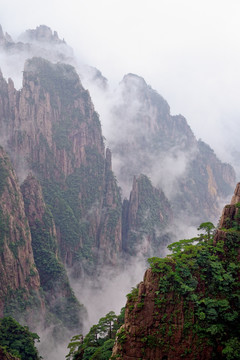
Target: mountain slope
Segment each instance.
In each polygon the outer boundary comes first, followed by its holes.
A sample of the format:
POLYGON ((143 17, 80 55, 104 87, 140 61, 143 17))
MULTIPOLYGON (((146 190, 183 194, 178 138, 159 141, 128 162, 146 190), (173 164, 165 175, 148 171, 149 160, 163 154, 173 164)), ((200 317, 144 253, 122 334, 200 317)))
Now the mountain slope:
MULTIPOLYGON (((57 33, 44 25, 42 25, 33 30, 28 30, 20 38, 21 42, 17 43, 1 30, 1 46, 6 56, 10 58, 14 52, 9 50, 7 44, 15 49, 15 53, 20 52, 23 57, 40 55, 52 61, 63 61, 74 65, 87 85, 91 89, 93 97, 97 104, 102 101, 98 108, 107 108, 109 113, 103 112, 102 119, 106 133, 108 143, 114 155, 113 160, 114 171, 127 198, 134 177, 144 173, 151 178, 153 185, 161 188, 172 203, 175 217, 188 215, 189 223, 195 225, 209 217, 213 220, 219 215, 219 203, 232 192, 235 182, 235 174, 233 169, 230 165, 222 163, 207 144, 196 139, 185 119, 182 115, 171 116, 169 106, 163 97, 146 84, 145 80, 139 76, 132 74, 125 75, 116 92, 107 91, 106 79, 102 77, 101 73, 97 70, 82 64, 79 60, 74 57, 65 41, 59 39, 57 33), (98 88, 98 96, 94 97, 96 88, 98 88), (110 117, 105 121, 104 117, 110 117), (26 49, 30 49, 27 53, 26 49)), ((64 137, 64 129, 58 136, 64 137)))
POLYGON ((16 177, 6 153, 0 147, 0 228, 0 301, 0 316, 11 314, 18 318, 22 318, 26 317, 25 321, 34 316, 37 308, 38 314, 43 315, 45 311, 44 300, 40 293, 40 283, 39 274, 34 261, 31 242, 32 242, 28 221, 25 214, 23 198, 16 177))
MULTIPOLYGON (((239 260, 240 238, 240 219, 239 214, 240 184, 238 184, 231 205, 227 205, 224 209, 219 228, 212 237, 209 231, 197 238, 181 241, 168 246, 174 253, 163 259, 157 258, 150 259, 151 268, 146 271, 143 281, 128 296, 125 315, 125 322, 117 336, 117 341, 114 346, 112 359, 120 358, 125 359, 135 358, 154 359, 240 359, 240 345, 239 341, 240 329, 239 325, 240 303, 240 286, 239 277, 240 273, 239 260)), ((204 223, 201 227, 206 230, 211 223, 204 223)))
POLYGON ((111 127, 107 134, 109 143, 116 163, 115 172, 122 188, 129 188, 134 175, 147 174, 152 180, 154 185, 160 186, 173 204, 174 213, 176 217, 180 212, 193 218, 192 222, 198 222, 207 218, 218 216, 219 212, 219 201, 231 193, 235 182, 235 174, 233 169, 230 165, 222 163, 216 156, 211 148, 203 142, 196 139, 185 118, 181 115, 171 116, 169 104, 139 76, 132 74, 128 74, 122 79, 110 109, 111 127))
POLYGON ((164 251, 166 244, 170 242, 170 235, 166 233, 167 226, 172 222, 173 218, 171 205, 170 204, 162 191, 153 187, 152 183, 146 175, 140 175, 138 178, 134 177, 132 191, 131 190, 129 201, 125 199, 123 203, 123 245, 124 251, 133 255, 137 253, 141 253, 146 258, 153 255, 153 253, 161 255, 161 252, 164 251))
POLYGON ((75 330, 82 327, 82 320, 85 314, 84 310, 76 298, 70 286, 66 271, 58 255, 58 251, 56 230, 52 215, 49 209, 44 202, 42 191, 40 184, 33 176, 29 175, 21 186, 21 190, 23 195, 25 207, 25 212, 29 223, 32 239, 32 245, 34 258, 40 277, 40 284, 44 292, 45 302, 49 312, 56 317, 55 322, 61 321, 63 325, 70 330, 75 330))
MULTIPOLYGON (((119 192, 115 179, 111 171, 111 158, 109 150, 106 159, 100 122, 97 114, 94 110, 89 94, 82 86, 74 68, 69 65, 59 64, 55 65, 43 59, 35 58, 27 62, 24 73, 23 88, 17 92, 10 81, 8 84, 2 78, 2 115, 0 119, 0 126, 4 135, 8 139, 7 147, 20 177, 24 169, 31 169, 37 176, 43 188, 44 196, 54 216, 60 250, 60 255, 64 263, 71 267, 75 264, 80 271, 82 266, 92 272, 91 268, 97 261, 99 251, 106 248, 102 240, 106 234, 106 225, 113 216, 115 220, 112 224, 112 233, 108 248, 110 252, 121 248, 121 204, 119 192), (92 249, 98 251, 93 255, 92 249)), ((105 260, 111 263, 114 257, 105 254, 105 260)))

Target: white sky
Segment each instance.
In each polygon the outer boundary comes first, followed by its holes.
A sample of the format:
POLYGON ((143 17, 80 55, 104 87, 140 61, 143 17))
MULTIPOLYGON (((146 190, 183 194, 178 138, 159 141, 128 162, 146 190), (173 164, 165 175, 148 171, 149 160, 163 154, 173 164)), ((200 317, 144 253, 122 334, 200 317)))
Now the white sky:
POLYGON ((58 32, 60 38, 64 38, 69 45, 73 47, 75 53, 87 63, 96 67, 114 84, 118 83, 126 73, 132 72, 141 76, 168 101, 172 114, 180 113, 186 117, 196 136, 208 142, 224 160, 230 160, 229 147, 233 146, 240 150, 238 135, 240 131, 240 4, 240 0, 57 0, 0 0, 0 25, 14 38, 25 30, 43 24, 47 25, 58 32))

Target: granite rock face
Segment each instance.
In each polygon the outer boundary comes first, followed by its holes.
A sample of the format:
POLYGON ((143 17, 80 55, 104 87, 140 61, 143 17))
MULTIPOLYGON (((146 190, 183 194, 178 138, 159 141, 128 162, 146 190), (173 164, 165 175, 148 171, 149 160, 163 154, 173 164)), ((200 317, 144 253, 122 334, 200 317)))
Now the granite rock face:
MULTIPOLYGON (((0 142, 9 155, 20 182, 24 180, 21 194, 16 177, 3 150, 1 154, 0 213, 2 219, 0 236, 1 262, 0 313, 11 312, 10 308, 6 309, 6 298, 11 299, 12 291, 24 293, 24 301, 29 299, 30 293, 34 293, 34 302, 39 304, 42 312, 46 311, 45 306, 70 328, 80 324, 78 316, 79 305, 69 285, 64 266, 76 279, 87 273, 93 277, 105 265, 113 267, 132 256, 141 253, 146 257, 158 254, 169 241, 167 231, 172 221, 183 214, 187 220, 191 217, 204 220, 219 213, 218 200, 229 194, 235 180, 235 174, 231 166, 220 161, 209 146, 195 138, 185 118, 181 115, 171 116, 168 103, 140 77, 133 74, 126 75, 120 86, 121 100, 112 110, 114 140, 109 138, 110 149, 105 147, 100 121, 88 91, 84 88, 74 67, 65 63, 54 63, 60 60, 70 62, 66 43, 47 27, 42 25, 36 29, 28 31, 17 44, 0 27, 0 47, 7 54, 19 53, 39 55, 27 60, 23 72, 23 82, 20 90, 16 89, 12 80, 6 81, 0 72, 0 142), (130 197, 122 202, 120 189, 112 168, 111 150, 119 165, 117 175, 121 183, 127 181, 132 187, 130 197), (40 285, 46 294, 45 304, 38 292, 40 285), (148 177, 142 174, 150 174, 152 183, 148 177)), ((151 349, 151 330, 155 335, 156 326, 151 318, 157 311, 154 304, 158 275, 148 269, 144 282, 139 286, 138 303, 131 303, 127 313, 127 329, 129 333, 130 355, 140 357, 141 344, 148 342, 147 356, 152 359, 166 356, 166 349, 151 349), (137 320, 147 321, 147 328, 137 329, 137 320), (131 336, 135 334, 143 339, 135 346, 131 336), (147 303, 147 292, 151 294, 147 303), (131 321, 135 321, 132 329, 131 321)), ((224 228, 235 225, 240 195, 238 188, 231 205, 226 208, 221 223, 222 230, 217 232, 215 242, 224 238, 224 228)), ((184 333, 182 326, 186 305, 182 298, 176 308, 178 329, 170 341, 179 343, 179 351, 195 340, 190 336, 181 343, 184 333)), ((88 76, 97 81, 104 92, 107 86, 105 78, 96 69, 88 76)), ((164 308, 169 322, 173 308, 174 293, 169 291, 168 300, 172 307, 164 308)), ((206 358, 211 349, 206 346, 206 353, 202 353, 206 358)), ((191 303, 186 306, 191 313, 191 303)), ((175 356, 173 352, 167 356, 175 356)))
POLYGON ((127 74, 119 85, 117 101, 111 109, 112 117, 112 132, 109 140, 113 154, 117 161, 116 174, 121 185, 129 187, 134 175, 147 174, 153 182, 154 186, 159 186, 164 192, 173 205, 174 217, 187 215, 198 222, 203 221, 207 218, 213 218, 219 214, 219 200, 232 193, 235 183, 235 174, 233 168, 229 165, 221 162, 210 147, 201 140, 197 140, 183 115, 171 115, 169 106, 165 99, 148 85, 143 78, 133 74, 127 74))
POLYGON ((15 310, 13 301, 17 293, 26 303, 25 308, 29 308, 29 312, 28 316, 31 316, 31 308, 39 307, 39 312, 44 314, 44 302, 39 292, 40 288, 40 280, 38 271, 34 260, 32 248, 32 240, 28 221, 24 209, 24 202, 16 176, 9 159, 5 152, 0 147, 0 174, 1 178, 0 185, 0 218, 1 222, 0 237, 0 252, 1 256, 0 261, 0 317, 4 314, 10 313, 15 310), (34 303, 31 304, 30 298, 34 299, 34 303))
POLYGON ((59 257, 59 251, 57 241, 57 235, 54 220, 50 210, 45 203, 43 198, 42 189, 40 184, 33 175, 29 175, 21 186, 24 202, 26 215, 29 223, 32 239, 32 245, 34 258, 39 274, 41 287, 44 292, 45 301, 48 311, 55 315, 56 319, 61 320, 63 325, 70 330, 81 328, 83 316, 85 315, 85 311, 76 298, 70 286, 65 268, 59 257))
MULTIPOLYGON (((153 243, 160 245, 161 239, 156 233, 164 230, 171 220, 170 204, 161 190, 154 189, 147 177, 141 176, 137 181, 139 190, 137 196, 133 190, 128 206, 124 207, 126 211, 122 213, 121 193, 112 169, 111 149, 105 149, 99 117, 95 110, 88 91, 84 89, 74 68, 70 65, 58 63, 54 64, 42 58, 33 58, 26 62, 23 77, 23 86, 21 90, 16 90, 12 81, 6 82, 2 75, 0 81, 0 127, 4 145, 10 154, 12 162, 20 180, 25 179, 30 170, 37 178, 42 188, 44 201, 49 208, 53 216, 59 259, 72 270, 75 276, 80 276, 85 271, 92 273, 101 264, 116 265, 125 253, 134 255, 138 252, 137 243, 142 243, 143 235, 135 232, 142 220, 141 229, 145 226, 141 212, 145 206, 145 211, 150 212, 149 223, 144 232, 144 237, 148 243, 145 255, 149 254, 153 243), (138 197, 138 220, 131 224, 134 210, 133 199, 135 195, 138 197), (148 193, 151 199, 144 195, 146 184, 148 193), (125 219, 123 225, 122 215, 125 219), (125 237, 123 245, 123 233, 125 237)), ((31 221, 33 212, 27 210, 31 221)), ((40 216, 37 221, 41 221, 42 214, 35 212, 40 216)))
POLYGON ((129 200, 124 199, 123 206, 123 247, 126 252, 131 254, 140 253, 146 258, 151 257, 154 253, 161 255, 161 252, 169 241, 168 235, 166 231, 167 226, 171 223, 173 219, 172 208, 163 191, 154 187, 153 186, 149 178, 145 175, 141 175, 138 177, 134 177, 132 189, 129 200))
POLYGON ((111 359, 166 359, 170 360, 179 359, 219 359, 238 358, 239 334, 238 318, 240 310, 239 304, 237 299, 240 293, 240 272, 239 268, 240 250, 240 240, 239 231, 240 227, 239 204, 238 200, 239 188, 238 183, 231 205, 225 206, 219 227, 212 236, 205 236, 204 240, 199 239, 197 244, 193 246, 194 240, 190 241, 183 240, 172 245, 174 253, 163 259, 152 258, 150 262, 151 268, 146 271, 143 281, 128 295, 128 300, 126 305, 125 322, 118 332, 111 359))
POLYGON ((113 264, 116 260, 116 253, 122 250, 121 235, 121 202, 119 189, 111 168, 111 155, 110 150, 105 151, 99 118, 93 107, 88 91, 84 90, 74 68, 69 65, 59 64, 55 65, 43 59, 34 58, 26 63, 23 81, 23 87, 20 91, 16 91, 12 82, 8 83, 1 77, 0 109, 1 107, 0 127, 6 141, 6 145, 14 165, 20 178, 26 176, 27 171, 31 170, 40 181, 47 204, 51 207, 56 227, 57 241, 60 248, 60 256, 65 264, 71 267, 76 263, 79 270, 89 257, 96 263, 98 255, 103 260, 113 264))

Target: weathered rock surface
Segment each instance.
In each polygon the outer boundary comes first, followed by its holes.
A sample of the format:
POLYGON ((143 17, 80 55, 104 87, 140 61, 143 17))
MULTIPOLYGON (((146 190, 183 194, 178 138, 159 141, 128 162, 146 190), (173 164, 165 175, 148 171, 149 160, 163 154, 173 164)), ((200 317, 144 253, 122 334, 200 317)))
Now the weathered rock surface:
POLYGON ((55 225, 51 212, 44 202, 41 186, 39 182, 30 174, 21 186, 21 190, 23 195, 26 215, 28 219, 32 238, 32 245, 34 258, 40 277, 40 284, 44 292, 47 307, 50 312, 55 315, 58 320, 61 320, 64 326, 72 330, 81 328, 82 324, 82 318, 85 314, 85 312, 74 295, 69 283, 66 271, 58 255, 58 250, 57 237, 55 225))
POLYGON ((127 74, 119 85, 119 94, 117 102, 112 109, 112 129, 109 141, 115 159, 117 159, 116 174, 121 186, 125 187, 131 183, 134 175, 146 174, 152 179, 154 186, 160 186, 168 198, 173 204, 174 216, 188 214, 189 218, 196 218, 199 224, 199 217, 203 222, 207 218, 213 218, 219 215, 219 200, 232 193, 235 182, 235 174, 233 169, 230 165, 222 163, 208 145, 201 141, 196 139, 185 118, 181 115, 171 116, 169 104, 158 93, 148 86, 143 78, 133 74, 127 74))
POLYGON ((147 258, 155 254, 160 256, 163 249, 169 241, 168 235, 166 233, 167 226, 171 223, 173 216, 171 206, 166 197, 162 191, 153 187, 149 178, 143 174, 138 177, 134 177, 132 191, 131 190, 129 201, 124 199, 123 208, 123 247, 126 252, 132 254, 140 252, 147 258))
MULTIPOLYGON (((125 322, 120 331, 126 335, 126 339, 123 344, 121 342, 116 342, 113 351, 113 358, 117 356, 124 360, 137 359, 145 359, 149 360, 162 359, 175 360, 179 358, 192 359, 192 355, 187 356, 183 356, 185 350, 191 348, 193 354, 198 350, 198 343, 195 344, 193 335, 184 336, 184 323, 186 320, 186 313, 192 311, 192 304, 189 304, 187 309, 183 300, 171 293, 167 297, 167 302, 161 306, 161 309, 157 308, 155 304, 156 293, 159 288, 159 276, 148 269, 145 274, 144 279, 138 286, 138 294, 134 301, 130 300, 127 304, 125 316, 125 322), (168 348, 160 345, 166 343, 168 348)), ((206 340, 197 359, 211 359, 211 349, 206 346, 207 340, 206 340)))
POLYGON ((32 241, 28 221, 25 214, 23 198, 14 172, 9 159, 1 147, 0 150, 0 316, 10 313, 11 314, 18 310, 23 312, 17 315, 24 316, 23 311, 28 309, 31 314, 31 307, 39 307, 39 312, 44 312, 44 304, 43 300, 39 294, 40 282, 39 275, 35 263, 32 250, 32 241), (21 296, 22 300, 23 309, 16 309, 14 304, 15 298, 21 296), (34 301, 31 303, 31 297, 34 301))
POLYGON ((0 127, 7 141, 7 146, 12 158, 15 167, 20 177, 26 175, 24 169, 31 169, 40 181, 43 188, 44 196, 54 216, 58 241, 60 249, 60 255, 64 263, 71 267, 76 263, 76 274, 83 268, 94 268, 97 262, 115 263, 118 252, 122 250, 121 229, 121 202, 119 189, 111 168, 111 155, 110 150, 105 151, 98 114, 95 111, 88 92, 82 86, 73 66, 61 64, 53 64, 43 59, 34 58, 26 63, 24 74, 23 87, 20 91, 16 91, 11 81, 7 84, 5 80, 1 77, 0 112, 0 127))
POLYGON ((240 202, 240 183, 238 183, 235 189, 234 194, 231 201, 231 205, 235 205, 240 202))
POLYGON ((172 255, 164 259, 152 258, 151 268, 146 271, 143 281, 128 296, 125 315, 125 322, 117 336, 111 359, 144 359, 148 360, 161 359, 173 360, 178 359, 199 360, 216 358, 217 359, 239 358, 239 344, 237 340, 239 336, 238 318, 240 309, 239 304, 235 300, 240 294, 239 268, 240 248, 239 232, 240 222, 238 201, 239 185, 238 183, 232 204, 225 207, 220 224, 220 228, 216 231, 213 239, 208 238, 204 244, 200 242, 194 246, 187 245, 180 250, 176 249, 178 255, 172 255))

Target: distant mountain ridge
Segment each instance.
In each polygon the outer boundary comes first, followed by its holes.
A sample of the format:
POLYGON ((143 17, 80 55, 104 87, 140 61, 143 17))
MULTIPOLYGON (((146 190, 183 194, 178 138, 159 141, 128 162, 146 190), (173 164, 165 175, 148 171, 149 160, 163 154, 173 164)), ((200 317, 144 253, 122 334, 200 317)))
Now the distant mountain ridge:
MULTIPOLYGON (((154 254, 161 257, 167 244, 173 240, 172 225, 183 214, 186 222, 192 224, 218 215, 220 200, 231 192, 235 179, 235 173, 231 166, 220 161, 208 145, 196 139, 184 117, 180 115, 172 116, 167 102, 140 77, 133 74, 126 75, 119 86, 118 102, 112 102, 110 110, 113 135, 107 141, 111 148, 106 147, 99 115, 96 111, 89 91, 84 88, 77 62, 67 44, 47 27, 42 25, 35 30, 28 30, 20 42, 15 43, 0 27, 0 50, 9 58, 21 52, 23 59, 30 54, 24 65, 22 86, 18 91, 11 79, 5 80, 4 74, 0 73, 0 138, 1 152, 0 211, 3 216, 0 244, 4 250, 0 259, 2 281, 0 285, 0 315, 20 313, 26 323, 30 321, 36 304, 40 305, 40 316, 49 315, 57 328, 59 323, 71 331, 78 326, 80 330, 86 312, 76 298, 70 286, 66 270, 76 281, 85 275, 95 279, 104 267, 121 269, 130 258, 141 255, 146 259, 154 254), (123 199, 120 186, 126 182, 131 190, 129 198, 123 199), (114 172, 112 166, 112 157, 119 165, 114 172), (25 238, 20 240, 20 226, 24 229, 25 238), (22 301, 18 295, 23 289, 25 294, 22 301), (5 206, 7 193, 10 207, 5 206), (13 226, 9 233, 9 217, 13 226)), ((107 81, 97 69, 86 66, 86 78, 108 97, 107 81)))
MULTIPOLYGON (((155 186, 161 187, 173 205, 176 215, 183 210, 195 218, 195 225, 200 221, 204 221, 204 217, 217 217, 219 212, 219 202, 231 192, 235 183, 235 174, 233 168, 227 164, 222 164, 209 146, 200 140, 196 139, 185 118, 181 115, 171 116, 170 108, 166 100, 148 85, 143 78, 132 73, 125 75, 117 90, 118 96, 114 99, 110 108, 111 130, 107 140, 113 154, 113 163, 114 169, 121 186, 131 188, 133 176, 143 174, 149 175, 155 186)), ((95 84, 106 97, 104 101, 112 94, 106 91, 107 81, 97 69, 79 64, 72 51, 64 40, 60 40, 56 31, 52 32, 50 28, 44 25, 40 25, 35 30, 28 30, 19 38, 32 50, 26 55, 41 55, 52 61, 64 61, 75 66, 81 77, 87 80, 88 85, 95 84), (51 45, 51 51, 47 50, 51 45)), ((8 34, 4 34, 1 28, 2 47, 6 50, 5 44, 9 41, 16 45, 8 34)))
POLYGON ((133 74, 127 74, 119 85, 119 103, 114 105, 112 110, 113 116, 112 124, 113 130, 109 142, 114 156, 117 160, 118 166, 116 174, 121 184, 128 181, 135 175, 144 173, 150 176, 154 184, 161 187, 173 205, 175 215, 182 211, 189 215, 196 218, 198 222, 210 217, 219 216, 219 200, 227 196, 232 190, 235 183, 235 174, 233 169, 229 164, 225 164, 220 161, 209 146, 200 140, 196 139, 185 118, 181 115, 171 116, 169 106, 165 99, 150 87, 143 78, 133 74))

